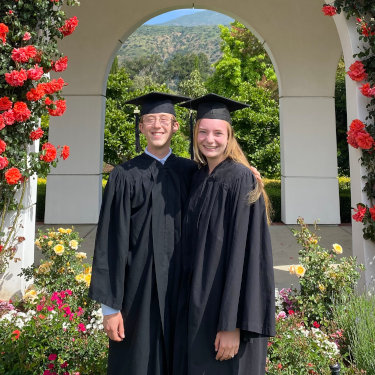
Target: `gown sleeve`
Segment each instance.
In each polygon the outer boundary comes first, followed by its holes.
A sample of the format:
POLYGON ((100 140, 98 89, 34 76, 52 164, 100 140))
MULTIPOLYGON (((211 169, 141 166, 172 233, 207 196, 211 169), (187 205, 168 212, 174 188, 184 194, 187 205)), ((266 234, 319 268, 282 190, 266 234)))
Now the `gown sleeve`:
POLYGON ((125 270, 129 248, 130 216, 131 208, 131 185, 129 182, 129 178, 123 168, 119 166, 114 169, 111 173, 104 193, 96 236, 92 272, 92 277, 89 292, 89 297, 94 300, 107 306, 117 310, 121 310, 124 295, 125 270))
POLYGON ((256 181, 251 171, 246 171, 234 179, 229 188, 230 208, 230 225, 228 243, 226 279, 219 318, 218 331, 230 331, 240 327, 244 339, 248 341, 255 337, 274 336, 275 332, 275 306, 274 293, 275 289, 271 243, 267 220, 264 200, 262 195, 255 203, 249 205, 247 201, 249 192, 254 189, 256 181))

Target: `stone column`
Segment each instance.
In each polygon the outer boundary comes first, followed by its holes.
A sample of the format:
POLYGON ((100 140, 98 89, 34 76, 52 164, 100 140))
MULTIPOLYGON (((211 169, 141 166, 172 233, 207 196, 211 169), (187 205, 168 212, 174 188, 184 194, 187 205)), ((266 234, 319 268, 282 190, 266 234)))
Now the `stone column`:
POLYGON ((320 224, 336 224, 340 223, 339 193, 337 175, 337 155, 335 118, 334 97, 313 97, 301 96, 299 97, 280 97, 281 172, 282 176, 282 222, 289 224, 295 224, 298 216, 302 216, 308 224, 320 219, 320 224))
POLYGON ((67 105, 66 113, 61 117, 50 117, 50 126, 49 141, 56 146, 68 145, 70 149, 70 157, 65 161, 59 162, 57 168, 53 168, 47 179, 46 210, 45 223, 50 224, 97 224, 99 215, 102 195, 102 181, 105 109, 105 97, 101 95, 66 95, 67 105))

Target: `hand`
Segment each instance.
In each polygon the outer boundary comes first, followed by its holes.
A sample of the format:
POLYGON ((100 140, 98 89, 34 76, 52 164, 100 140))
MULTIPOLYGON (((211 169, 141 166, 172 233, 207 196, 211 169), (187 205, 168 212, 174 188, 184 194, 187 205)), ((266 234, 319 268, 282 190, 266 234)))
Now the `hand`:
POLYGON ((233 331, 218 331, 216 338, 214 345, 215 345, 215 351, 217 352, 216 359, 221 361, 231 359, 238 353, 240 341, 240 329, 238 328, 233 331))
POLYGON ((251 166, 250 167, 250 168, 253 173, 255 177, 258 182, 259 183, 260 183, 263 188, 264 186, 264 182, 263 184, 262 178, 259 172, 255 167, 251 166))
POLYGON ((122 312, 118 312, 113 314, 105 315, 103 319, 103 323, 104 329, 107 335, 111 340, 116 341, 122 341, 125 337, 124 327, 123 320, 121 313, 122 312))

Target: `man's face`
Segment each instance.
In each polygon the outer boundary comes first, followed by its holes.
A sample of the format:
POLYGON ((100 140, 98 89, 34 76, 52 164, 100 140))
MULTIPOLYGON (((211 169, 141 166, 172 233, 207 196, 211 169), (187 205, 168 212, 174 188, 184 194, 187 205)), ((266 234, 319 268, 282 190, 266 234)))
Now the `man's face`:
POLYGON ((139 126, 141 131, 146 137, 148 146, 158 149, 167 146, 169 147, 172 135, 177 131, 179 127, 178 123, 173 121, 173 115, 166 113, 156 113, 154 114, 144 115, 141 122, 139 126))

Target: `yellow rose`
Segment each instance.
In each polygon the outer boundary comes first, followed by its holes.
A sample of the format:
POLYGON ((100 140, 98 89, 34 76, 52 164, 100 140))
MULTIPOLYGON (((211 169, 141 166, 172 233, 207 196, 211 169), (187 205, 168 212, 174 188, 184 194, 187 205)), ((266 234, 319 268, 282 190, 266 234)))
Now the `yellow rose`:
POLYGON ((79 274, 75 277, 76 281, 80 282, 84 281, 84 275, 83 274, 79 274))
POLYGON ((66 233, 69 234, 72 232, 72 229, 66 229, 66 233))
POLYGON ((342 254, 343 251, 342 247, 338 244, 334 244, 332 245, 333 247, 333 251, 337 254, 342 254))
POLYGON ((78 241, 74 240, 71 240, 69 243, 69 245, 72 249, 77 250, 78 248, 78 241))
POLYGON ((64 252, 64 246, 60 244, 59 244, 54 247, 54 251, 57 255, 61 256, 64 252))
POLYGON ((55 232, 49 232, 48 235, 49 237, 54 238, 56 237, 55 232))
POLYGON ((48 241, 48 246, 52 246, 53 242, 54 241, 48 241))
POLYGON ((306 271, 304 267, 301 265, 297 265, 299 266, 296 266, 295 274, 299 277, 303 277, 306 271))
POLYGON ((324 292, 325 290, 325 289, 324 285, 320 284, 319 283, 318 287, 321 292, 324 292))
POLYGON ((80 253, 76 253, 76 258, 80 260, 84 259, 88 258, 87 257, 86 253, 82 252, 78 252, 80 253))
POLYGON ((64 241, 60 240, 59 242, 60 244, 64 244, 64 241))
POLYGON ((62 267, 57 271, 62 274, 64 272, 65 268, 63 267, 62 267))
POLYGON ((50 263, 48 262, 47 262, 43 263, 43 264, 39 266, 38 271, 40 273, 48 273, 50 270, 50 263))
POLYGON ((32 300, 32 301, 37 298, 37 294, 39 294, 35 291, 37 290, 29 290, 23 297, 24 300, 32 300))
POLYGON ((37 241, 36 239, 35 244, 39 249, 41 249, 40 241, 38 240, 37 241))
POLYGON ((70 266, 70 262, 67 262, 67 266, 70 266))
POLYGON ((66 234, 66 230, 62 228, 59 228, 58 231, 59 232, 64 234, 65 232, 66 234))
POLYGON ((88 274, 84 276, 84 280, 86 284, 87 288, 88 287, 90 286, 91 278, 91 274, 88 274))
POLYGON ((294 264, 293 266, 292 264, 289 268, 289 271, 291 275, 294 275, 296 271, 295 268, 294 264))
POLYGON ((86 274, 86 275, 91 273, 92 271, 92 267, 87 267, 89 268, 84 268, 84 269, 83 273, 86 274))

